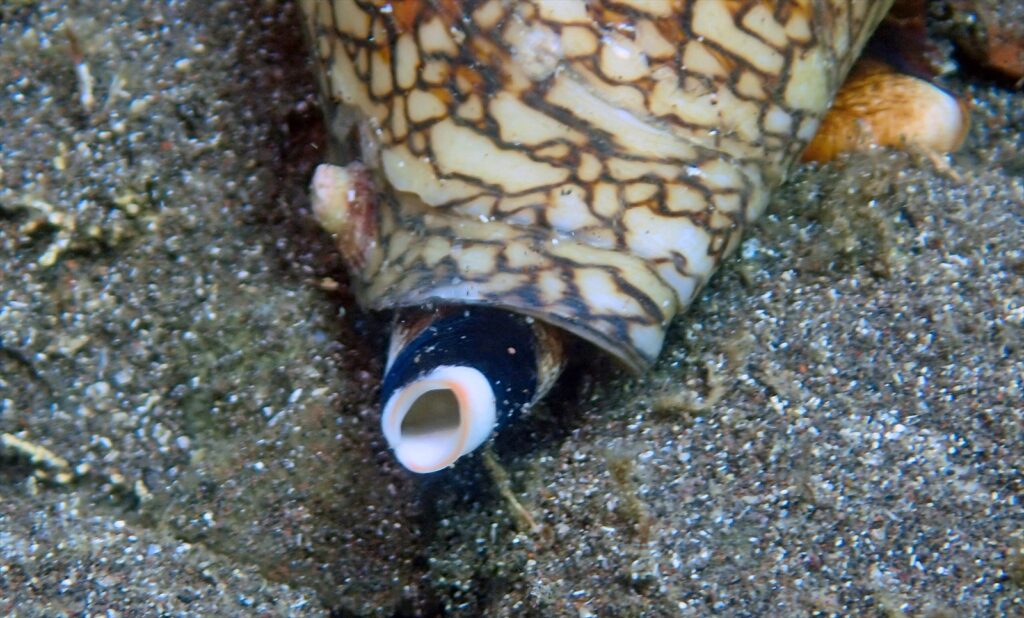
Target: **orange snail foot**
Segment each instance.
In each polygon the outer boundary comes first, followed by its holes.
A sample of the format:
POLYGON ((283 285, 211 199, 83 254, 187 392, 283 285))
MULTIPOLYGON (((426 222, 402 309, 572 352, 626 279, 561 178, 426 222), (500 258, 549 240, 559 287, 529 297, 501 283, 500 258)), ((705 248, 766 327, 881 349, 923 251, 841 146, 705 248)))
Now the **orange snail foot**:
POLYGON ((823 119, 816 135, 802 155, 804 161, 827 162, 844 152, 863 151, 875 146, 890 147, 916 146, 935 153, 955 152, 963 142, 969 127, 969 119, 965 103, 944 90, 924 80, 897 72, 887 65, 875 60, 865 59, 858 63, 837 94, 833 106, 823 119))

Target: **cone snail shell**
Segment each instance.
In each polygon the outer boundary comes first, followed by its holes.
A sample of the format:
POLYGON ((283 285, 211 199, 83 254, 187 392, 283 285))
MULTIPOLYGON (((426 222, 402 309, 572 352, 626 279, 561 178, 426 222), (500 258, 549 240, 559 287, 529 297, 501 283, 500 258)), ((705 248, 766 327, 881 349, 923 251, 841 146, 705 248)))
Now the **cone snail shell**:
POLYGON ((770 195, 814 134, 837 88, 892 0, 405 0, 301 0, 335 145, 358 139, 361 163, 320 166, 313 180, 314 211, 325 228, 336 235, 359 300, 368 309, 400 309, 383 387, 384 432, 400 461, 415 472, 441 469, 482 442, 498 416, 488 405, 515 410, 539 398, 559 371, 562 331, 586 339, 638 372, 656 361, 670 320, 689 305, 720 263, 738 247, 743 229, 764 211, 770 195), (516 333, 522 343, 493 346, 489 356, 472 352, 490 339, 485 333, 516 333), (528 368, 513 387, 508 367, 528 368), (439 314, 414 308, 448 306, 439 314), (485 428, 474 426, 480 408, 485 428))

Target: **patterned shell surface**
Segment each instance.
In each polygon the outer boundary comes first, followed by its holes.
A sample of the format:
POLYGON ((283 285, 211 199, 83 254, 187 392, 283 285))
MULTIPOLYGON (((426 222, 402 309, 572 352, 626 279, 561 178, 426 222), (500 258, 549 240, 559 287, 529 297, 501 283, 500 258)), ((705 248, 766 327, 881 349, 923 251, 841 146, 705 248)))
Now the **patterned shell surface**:
POLYGON ((648 366, 659 354, 668 322, 691 302, 723 259, 737 247, 744 227, 764 211, 770 194, 807 143, 865 40, 891 5, 891 0, 333 0, 303 0, 301 5, 320 66, 321 86, 333 114, 349 122, 334 125, 337 140, 355 126, 377 191, 367 258, 349 266, 362 304, 378 309, 444 302, 488 304, 539 317, 594 342, 636 370, 648 366))

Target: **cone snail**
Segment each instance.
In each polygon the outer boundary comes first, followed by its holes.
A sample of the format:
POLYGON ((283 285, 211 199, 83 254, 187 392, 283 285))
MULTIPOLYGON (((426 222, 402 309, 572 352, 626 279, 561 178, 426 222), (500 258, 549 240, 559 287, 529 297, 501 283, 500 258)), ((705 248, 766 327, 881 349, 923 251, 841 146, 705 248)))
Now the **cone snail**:
POLYGON ((770 195, 806 146, 865 41, 890 6, 891 0, 300 0, 304 21, 313 47, 333 145, 339 150, 354 142, 361 154, 345 167, 320 165, 311 184, 314 213, 325 229, 335 235, 359 301, 365 308, 397 310, 382 389, 382 427, 399 462, 416 473, 441 470, 485 441, 497 422, 541 398, 560 371, 566 338, 580 337, 640 372, 656 361, 670 320, 689 305, 725 257, 737 248, 744 228, 764 211, 770 195))

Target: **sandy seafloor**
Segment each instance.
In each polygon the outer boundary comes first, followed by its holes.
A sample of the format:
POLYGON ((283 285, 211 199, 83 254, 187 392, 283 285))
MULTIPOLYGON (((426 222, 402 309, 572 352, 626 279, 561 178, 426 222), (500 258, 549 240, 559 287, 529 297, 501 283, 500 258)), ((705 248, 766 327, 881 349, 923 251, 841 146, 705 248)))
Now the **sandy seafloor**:
POLYGON ((499 437, 492 453, 502 469, 471 458, 456 473, 416 479, 395 465, 378 433, 375 399, 386 322, 357 310, 330 242, 310 218, 305 186, 322 150, 322 126, 293 5, 279 2, 0 1, 0 614, 19 616, 479 615, 574 616, 766 615, 1024 616, 1024 156, 1024 95, 963 71, 946 82, 970 98, 974 124, 965 147, 944 170, 922 155, 877 151, 794 173, 748 241, 671 333, 660 363, 645 377, 633 378, 602 361, 576 366, 545 403, 499 437), (85 97, 78 61, 93 79, 93 101, 85 97))

